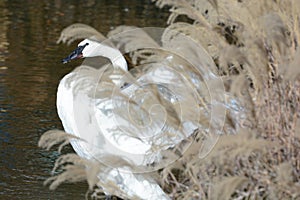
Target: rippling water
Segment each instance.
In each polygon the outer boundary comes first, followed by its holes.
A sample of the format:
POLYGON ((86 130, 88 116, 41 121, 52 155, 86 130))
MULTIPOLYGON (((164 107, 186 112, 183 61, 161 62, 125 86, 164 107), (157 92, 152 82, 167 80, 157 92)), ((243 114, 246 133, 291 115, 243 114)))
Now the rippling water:
MULTIPOLYGON (((53 192, 43 185, 43 181, 49 176, 55 160, 60 155, 54 151, 47 152, 37 147, 37 142, 44 131, 55 128, 63 129, 56 111, 56 90, 60 79, 81 61, 66 66, 60 63, 61 59, 73 49, 75 44, 68 46, 55 44, 61 30, 72 23, 79 22, 88 24, 105 34, 114 27, 122 24, 140 26, 150 26, 163 27, 168 14, 156 8, 149 0, 137 1, 126 0, 113 1, 103 0, 99 1, 93 0, 83 0, 79 1, 73 0, 64 1, 60 0, 50 1, 30 0, 24 1, 2 0, 0 4, 0 167, 1 171, 0 182, 0 199, 83 199, 87 188, 87 184, 65 184, 53 192)), ((72 151, 71 147, 64 151, 72 151)))

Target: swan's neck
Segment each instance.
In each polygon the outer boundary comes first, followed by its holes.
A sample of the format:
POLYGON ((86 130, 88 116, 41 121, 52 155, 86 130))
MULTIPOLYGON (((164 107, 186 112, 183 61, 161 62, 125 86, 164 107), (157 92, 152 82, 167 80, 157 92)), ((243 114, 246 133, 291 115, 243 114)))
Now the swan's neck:
POLYGON ((87 57, 91 57, 102 56, 108 58, 112 63, 114 67, 119 67, 126 71, 128 70, 126 61, 121 52, 117 49, 105 45, 99 44, 95 44, 97 45, 92 45, 94 46, 86 49, 90 49, 86 52, 83 53, 87 54, 83 56, 87 57))

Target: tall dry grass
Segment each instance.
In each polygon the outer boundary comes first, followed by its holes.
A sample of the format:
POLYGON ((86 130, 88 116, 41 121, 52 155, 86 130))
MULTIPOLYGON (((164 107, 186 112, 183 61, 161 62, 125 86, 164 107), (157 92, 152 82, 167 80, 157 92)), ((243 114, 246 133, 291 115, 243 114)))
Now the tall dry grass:
MULTIPOLYGON (((216 64, 214 71, 223 79, 227 92, 233 95, 241 101, 248 111, 245 120, 239 122, 243 128, 235 135, 222 135, 213 150, 203 160, 196 156, 200 146, 197 142, 176 162, 156 172, 157 180, 164 190, 173 199, 300 199, 300 93, 300 51, 299 47, 300 37, 300 0, 295 0, 155 0, 156 5, 162 8, 166 6, 170 8, 170 16, 168 22, 168 28, 188 35, 204 47, 216 64)), ((84 179, 79 173, 87 173, 74 168, 79 174, 77 181, 84 179)), ((94 189, 95 181, 91 181, 90 190, 94 189)), ((58 165, 66 162, 59 161, 58 165)), ((56 181, 52 188, 57 186, 56 181)), ((77 163, 80 167, 83 163, 77 163)), ((66 137, 66 141, 70 138, 66 137)))
POLYGON ((217 67, 216 71, 223 78, 227 91, 233 94, 246 105, 249 112, 246 121, 242 122, 244 127, 237 135, 222 135, 216 146, 208 156, 202 160, 196 158, 183 156, 177 165, 167 167, 161 171, 161 184, 173 199, 300 199, 300 153, 299 128, 300 106, 300 81, 299 77, 300 67, 300 2, 296 0, 281 1, 259 0, 246 1, 220 0, 181 0, 177 1, 167 0, 157 0, 156 4, 160 7, 168 6, 171 12, 168 22, 170 28, 187 34, 202 45, 214 60, 217 67))

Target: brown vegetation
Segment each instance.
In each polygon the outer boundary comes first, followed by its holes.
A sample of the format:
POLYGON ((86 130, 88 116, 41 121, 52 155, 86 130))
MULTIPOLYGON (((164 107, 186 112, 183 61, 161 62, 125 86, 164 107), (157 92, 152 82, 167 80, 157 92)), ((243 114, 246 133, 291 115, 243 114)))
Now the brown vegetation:
POLYGON ((228 91, 236 95, 238 99, 243 101, 249 111, 244 127, 237 135, 222 135, 216 146, 204 160, 195 160, 183 157, 179 162, 182 167, 169 166, 161 171, 161 183, 174 199, 300 199, 299 185, 300 165, 299 121, 300 85, 299 79, 300 53, 299 45, 300 37, 300 17, 299 12, 300 4, 297 0, 279 1, 270 1, 266 0, 258 1, 227 1, 223 0, 213 1, 200 0, 196 1, 180 1, 162 0, 156 2, 159 7, 171 6, 171 13, 168 23, 175 29, 187 34, 203 45, 215 61, 218 73, 224 80, 228 91), (180 22, 179 17, 183 15, 193 21, 189 24, 180 22))

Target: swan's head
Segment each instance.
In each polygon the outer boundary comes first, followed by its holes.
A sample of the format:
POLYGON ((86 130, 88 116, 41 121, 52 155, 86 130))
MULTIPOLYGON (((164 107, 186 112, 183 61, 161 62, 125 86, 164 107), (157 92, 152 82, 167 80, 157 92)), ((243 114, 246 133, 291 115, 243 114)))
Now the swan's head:
POLYGON ((104 55, 108 47, 100 43, 89 39, 85 39, 79 43, 77 48, 70 54, 65 58, 62 61, 64 64, 69 62, 74 59, 90 57, 101 56, 108 57, 104 55), (107 47, 105 48, 100 48, 102 47, 107 47))
POLYGON ((79 43, 77 48, 68 56, 62 60, 63 63, 67 63, 74 59, 81 58, 91 57, 95 57, 100 56, 108 58, 114 66, 116 66, 120 67, 125 70, 127 70, 127 65, 126 61, 121 52, 117 49, 98 42, 89 39, 85 39, 79 43))
POLYGON ((82 58, 86 57, 84 55, 84 49, 89 45, 91 44, 88 41, 84 40, 83 41, 79 43, 77 48, 70 54, 65 58, 62 61, 64 64, 69 62, 74 59, 82 58))
POLYGON ((64 64, 69 62, 74 59, 89 57, 93 57, 93 52, 96 48, 97 46, 101 46, 101 44, 95 41, 88 39, 86 39, 82 41, 78 44, 78 46, 72 53, 62 60, 62 61, 64 64))

